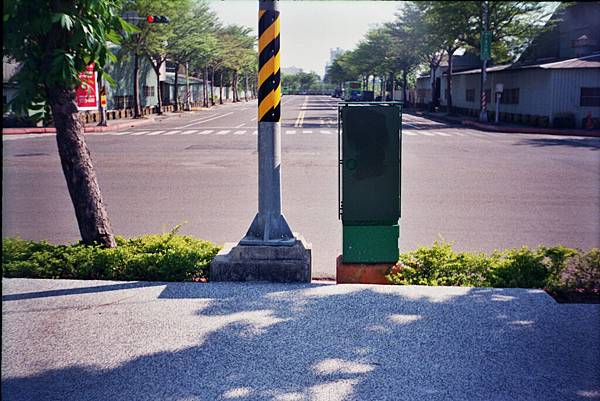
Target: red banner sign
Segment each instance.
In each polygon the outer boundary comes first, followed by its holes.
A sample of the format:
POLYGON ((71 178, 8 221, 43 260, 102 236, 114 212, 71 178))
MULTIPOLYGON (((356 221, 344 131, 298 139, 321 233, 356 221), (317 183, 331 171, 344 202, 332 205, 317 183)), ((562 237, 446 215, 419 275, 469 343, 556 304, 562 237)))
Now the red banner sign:
POLYGON ((81 85, 76 89, 76 97, 77 105, 79 110, 98 110, 98 92, 96 74, 94 70, 94 64, 92 63, 82 72, 78 75, 81 81, 81 85))

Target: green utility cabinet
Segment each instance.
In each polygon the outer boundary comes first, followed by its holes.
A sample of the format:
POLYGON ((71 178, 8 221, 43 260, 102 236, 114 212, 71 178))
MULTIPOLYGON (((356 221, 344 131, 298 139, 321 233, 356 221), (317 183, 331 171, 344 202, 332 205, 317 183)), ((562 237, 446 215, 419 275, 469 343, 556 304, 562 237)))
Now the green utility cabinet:
POLYGON ((400 205, 401 125, 401 102, 341 102, 339 106, 338 142, 339 162, 338 176, 339 192, 339 212, 343 225, 343 251, 342 262, 347 263, 377 263, 396 262, 398 258, 398 249, 400 205))

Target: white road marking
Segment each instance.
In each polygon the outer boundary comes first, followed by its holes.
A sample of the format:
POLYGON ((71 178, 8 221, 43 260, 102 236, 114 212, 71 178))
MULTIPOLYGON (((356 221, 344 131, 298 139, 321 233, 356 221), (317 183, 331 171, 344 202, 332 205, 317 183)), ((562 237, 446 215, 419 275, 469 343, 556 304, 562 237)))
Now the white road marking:
POLYGON ((181 132, 181 135, 188 135, 193 134, 199 131, 197 130, 188 130, 181 132))
POLYGON ((160 135, 161 134, 165 132, 164 130, 162 131, 153 131, 149 133, 148 132, 148 136, 160 135))
POLYGON ((198 135, 207 135, 215 131, 211 130, 205 130, 200 132, 199 131, 198 135))
POLYGON ((174 135, 182 131, 178 130, 173 130, 175 131, 170 131, 163 134, 163 136, 172 135, 174 135))
POLYGON ((133 136, 144 135, 150 132, 151 131, 137 131, 139 132, 135 132, 131 134, 133 136))
POLYGON ((244 123, 241 124, 234 127, 237 128, 239 128, 244 126, 246 124, 244 123))
POLYGON ((232 131, 229 130, 222 130, 218 132, 214 135, 225 135, 229 133, 230 132, 232 131))
POLYGON ((294 127, 300 127, 302 126, 305 114, 305 112, 301 110, 298 116, 294 125, 294 127))
POLYGON ((320 130, 321 135, 322 134, 331 135, 332 133, 331 131, 327 130, 320 130))
POLYGON ((314 132, 311 130, 303 130, 302 133, 305 134, 311 134, 314 132))
POLYGON ((257 117, 255 117, 250 120, 251 121, 256 121, 257 119, 257 117))
POLYGON ((436 132, 434 133, 440 136, 445 136, 447 137, 452 135, 446 133, 440 132, 436 132))
POLYGON ((191 121, 196 121, 189 124, 182 126, 176 128, 182 129, 180 128, 186 128, 195 125, 214 120, 233 114, 233 112, 229 112, 221 115, 210 118, 198 120, 193 120, 191 121))
POLYGON ((258 131, 256 130, 255 129, 252 133, 252 135, 258 135, 258 131))
POLYGON ((242 135, 246 133, 246 130, 239 130, 241 131, 236 131, 232 134, 237 135, 242 135))
POLYGON ((106 135, 117 136, 130 134, 132 132, 113 132, 109 133, 106 133, 106 135))
POLYGON ((296 131, 294 130, 286 130, 286 134, 291 135, 295 135, 296 133, 296 131))
POLYGON ((403 130, 403 135, 413 136, 417 136, 418 135, 417 133, 405 130, 404 132, 403 130))
POLYGON ((420 132, 420 134, 428 136, 434 136, 436 135, 430 132, 420 132))

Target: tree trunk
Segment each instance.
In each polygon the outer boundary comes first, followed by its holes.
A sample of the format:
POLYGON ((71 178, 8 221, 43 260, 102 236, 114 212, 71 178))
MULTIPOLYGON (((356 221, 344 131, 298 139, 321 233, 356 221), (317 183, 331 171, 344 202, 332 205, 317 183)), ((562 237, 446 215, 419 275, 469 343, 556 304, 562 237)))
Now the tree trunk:
POLYGON ((208 81, 208 67, 206 66, 204 67, 203 76, 203 93, 204 95, 203 104, 204 108, 209 106, 208 99, 208 89, 207 85, 208 81))
POLYGON ((211 106, 213 106, 215 105, 214 96, 214 83, 215 71, 214 66, 211 70, 211 88, 210 92, 211 102, 211 106))
POLYGON ((139 56, 136 52, 134 55, 134 70, 133 77, 134 81, 133 92, 134 93, 133 98, 134 118, 140 118, 141 116, 140 100, 139 91, 139 56))
POLYGON ((223 72, 221 69, 220 73, 219 90, 219 103, 222 104, 223 104, 223 72))
POLYGON ((391 84, 391 100, 394 101, 395 99, 395 83, 394 74, 395 73, 391 72, 389 78, 389 80, 391 84))
POLYGON ((248 77, 246 73, 245 78, 245 91, 244 95, 246 103, 248 100, 248 77))
POLYGON ((178 92, 178 79, 179 75, 178 73, 179 67, 179 63, 176 64, 174 79, 174 94, 175 102, 172 110, 176 112, 179 111, 178 92))
POLYGON ((405 69, 403 69, 403 103, 405 106, 405 107, 409 105, 408 99, 407 86, 407 70, 405 69))
POLYGON ((160 63, 155 66, 153 65, 157 80, 157 113, 158 115, 162 115, 162 100, 160 84, 160 63))
POLYGON ((453 110, 452 97, 452 62, 454 50, 450 49, 448 51, 448 62, 447 85, 447 89, 448 93, 447 100, 447 112, 452 115, 454 114, 453 110))
POLYGON ((435 103, 434 100, 436 84, 435 83, 435 79, 434 72, 435 74, 435 69, 433 64, 430 64, 430 68, 431 88, 431 94, 430 111, 434 111, 435 107, 435 103))
POLYGON ((237 86, 237 71, 234 71, 232 79, 233 100, 233 102, 237 102, 238 101, 237 86))
POLYGON ((57 145, 63 171, 76 216, 83 244, 89 245, 96 243, 109 248, 115 247, 116 243, 100 191, 90 155, 83 136, 84 126, 83 122, 79 119, 75 95, 75 90, 53 88, 47 93, 55 124, 57 145))

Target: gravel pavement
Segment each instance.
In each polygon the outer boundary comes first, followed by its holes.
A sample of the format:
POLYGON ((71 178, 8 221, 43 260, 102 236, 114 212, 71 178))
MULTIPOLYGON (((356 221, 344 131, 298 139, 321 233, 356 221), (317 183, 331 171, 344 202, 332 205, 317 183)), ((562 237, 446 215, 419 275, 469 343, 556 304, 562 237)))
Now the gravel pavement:
POLYGON ((2 279, 2 400, 33 400, 80 401, 91 400, 264 400, 268 401, 415 400, 561 400, 600 400, 600 305, 558 304, 541 290, 440 287, 311 284, 301 285, 213 283, 209 284, 10 279, 2 279))

